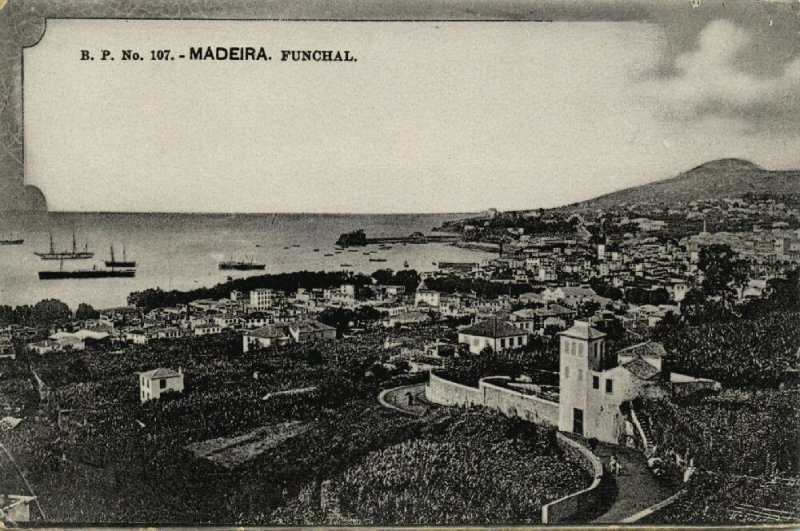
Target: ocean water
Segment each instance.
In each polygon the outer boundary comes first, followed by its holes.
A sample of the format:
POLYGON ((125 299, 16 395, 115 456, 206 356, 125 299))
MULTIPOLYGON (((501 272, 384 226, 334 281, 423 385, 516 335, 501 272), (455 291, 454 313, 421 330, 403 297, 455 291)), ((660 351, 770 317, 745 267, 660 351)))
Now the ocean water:
POLYGON ((448 244, 394 245, 389 250, 379 251, 375 245, 327 257, 323 254, 334 252, 334 244, 340 233, 364 228, 368 237, 406 236, 416 231, 427 233, 446 220, 460 218, 461 214, 391 215, 349 215, 281 214, 242 215, 84 213, 6 214, 0 214, 0 238, 9 234, 26 240, 22 246, 0 246, 0 304, 16 305, 31 304, 46 298, 55 298, 65 302, 74 310, 81 301, 102 308, 124 305, 130 292, 155 287, 184 290, 223 282, 230 276, 235 277, 303 270, 317 271, 346 269, 366 273, 385 268, 402 269, 406 260, 411 268, 421 271, 435 270, 434 261, 480 261, 489 257, 487 253, 458 248, 448 244), (95 254, 93 259, 64 261, 64 269, 103 267, 102 261, 109 258, 112 243, 118 260, 125 245, 128 259, 137 261, 136 278, 38 280, 38 270, 59 269, 59 261, 43 261, 32 252, 48 250, 50 231, 57 251, 70 248, 73 229, 81 250, 85 242, 95 254), (267 265, 264 271, 239 272, 218 270, 218 261, 230 259, 251 259, 267 265), (385 258, 386 262, 369 262, 370 257, 385 258), (374 253, 370 256, 362 255, 365 250, 374 253))

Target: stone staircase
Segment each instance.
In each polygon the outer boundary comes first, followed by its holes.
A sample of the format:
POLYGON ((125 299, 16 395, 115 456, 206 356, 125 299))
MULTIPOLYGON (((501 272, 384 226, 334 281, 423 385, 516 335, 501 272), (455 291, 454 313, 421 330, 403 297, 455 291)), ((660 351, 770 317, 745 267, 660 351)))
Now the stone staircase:
POLYGON ((645 418, 642 413, 637 414, 635 410, 631 407, 630 412, 630 419, 634 425, 639 435, 644 453, 649 456, 653 446, 653 437, 648 427, 646 422, 642 422, 645 418))

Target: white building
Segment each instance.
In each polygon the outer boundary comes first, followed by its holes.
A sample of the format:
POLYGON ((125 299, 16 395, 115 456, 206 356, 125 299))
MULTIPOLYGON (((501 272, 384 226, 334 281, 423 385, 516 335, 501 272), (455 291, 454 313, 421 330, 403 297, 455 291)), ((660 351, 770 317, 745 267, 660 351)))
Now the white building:
POLYGON ((181 368, 176 373, 174 370, 163 368, 156 369, 139 373, 140 393, 140 399, 142 403, 150 400, 157 399, 163 394, 167 392, 173 392, 182 393, 184 389, 184 375, 181 368))
POLYGON ((417 288, 415 295, 415 306, 419 306, 421 304, 436 308, 438 308, 440 304, 440 293, 434 290, 428 289, 423 279, 417 288))
POLYGON ((17 524, 30 521, 30 511, 29 506, 36 498, 32 496, 12 495, 0 494, 0 527, 4 527, 7 525, 10 527, 17 527, 17 524))
POLYGON ((468 345, 470 353, 479 355, 484 348, 489 347, 495 352, 522 347, 528 343, 528 334, 525 330, 512 326, 506 322, 496 318, 492 318, 460 330, 458 336, 458 343, 468 345))
POLYGON ((576 433, 588 438, 594 437, 601 441, 617 444, 624 442, 625 423, 627 418, 621 407, 623 403, 640 396, 665 396, 669 394, 668 378, 660 369, 659 345, 651 344, 640 344, 620 352, 619 363, 616 356, 606 350, 605 334, 591 327, 587 322, 576 320, 571 328, 561 333, 559 392, 559 430, 576 433), (655 358, 659 358, 657 364, 650 362, 655 358))
POLYGON ((250 308, 255 310, 271 308, 275 302, 277 298, 274 290, 262 288, 250 291, 250 308))

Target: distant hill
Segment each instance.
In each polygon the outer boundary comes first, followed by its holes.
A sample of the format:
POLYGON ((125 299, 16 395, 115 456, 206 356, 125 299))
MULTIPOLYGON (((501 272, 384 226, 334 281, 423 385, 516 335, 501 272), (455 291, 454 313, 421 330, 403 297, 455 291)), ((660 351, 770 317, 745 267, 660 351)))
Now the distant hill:
POLYGON ((717 160, 706 163, 671 178, 607 194, 572 206, 573 207, 607 208, 625 203, 659 203, 666 204, 703 199, 719 199, 729 197, 741 197, 748 193, 782 196, 793 195, 800 199, 800 170, 778 171, 766 170, 747 160, 731 158, 717 160))

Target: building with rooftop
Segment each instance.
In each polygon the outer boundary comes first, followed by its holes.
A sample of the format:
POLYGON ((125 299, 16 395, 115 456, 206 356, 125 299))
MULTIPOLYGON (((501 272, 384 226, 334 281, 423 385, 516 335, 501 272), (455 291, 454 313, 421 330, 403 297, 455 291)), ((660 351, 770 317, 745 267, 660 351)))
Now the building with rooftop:
POLYGON ((30 522, 30 505, 37 497, 31 496, 0 494, 0 527, 16 527, 16 524, 30 522))
POLYGON ((182 369, 179 368, 177 372, 171 369, 165 368, 158 368, 148 371, 138 373, 140 386, 140 399, 142 403, 151 400, 157 399, 164 393, 171 392, 182 393, 184 389, 184 375, 182 369))
POLYGON ((416 290, 414 302, 415 306, 426 305, 437 309, 440 305, 440 294, 438 291, 429 289, 424 280, 421 280, 416 290))
POLYGON ((458 336, 458 343, 467 345, 471 354, 480 354, 484 348, 489 347, 495 352, 522 347, 528 344, 528 334, 526 330, 514 326, 498 318, 491 318, 460 330, 458 336))

